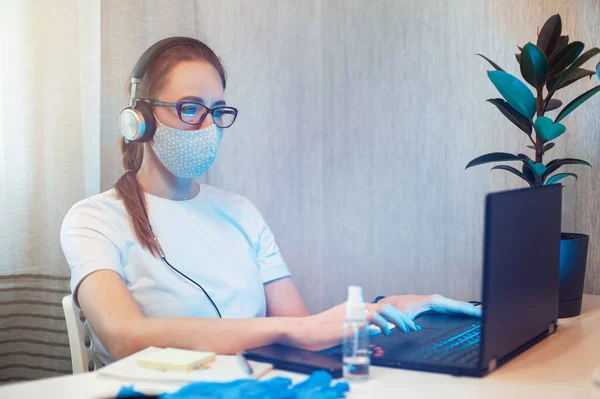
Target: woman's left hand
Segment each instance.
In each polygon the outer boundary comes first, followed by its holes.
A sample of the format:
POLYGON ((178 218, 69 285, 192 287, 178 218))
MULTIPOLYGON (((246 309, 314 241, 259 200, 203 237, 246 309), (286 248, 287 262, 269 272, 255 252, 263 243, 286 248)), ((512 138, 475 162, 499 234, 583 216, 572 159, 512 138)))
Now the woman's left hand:
POLYGON ((457 301, 450 299, 438 294, 432 295, 404 295, 387 297, 379 301, 379 303, 386 303, 392 305, 400 310, 413 319, 421 313, 431 310, 441 313, 450 314, 462 314, 477 317, 481 317, 482 312, 481 309, 467 302, 457 301))

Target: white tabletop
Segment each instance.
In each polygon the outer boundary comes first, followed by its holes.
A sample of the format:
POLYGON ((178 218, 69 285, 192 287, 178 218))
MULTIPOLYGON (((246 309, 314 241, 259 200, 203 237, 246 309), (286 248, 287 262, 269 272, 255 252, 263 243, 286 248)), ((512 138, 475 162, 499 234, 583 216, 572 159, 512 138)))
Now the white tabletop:
MULTIPOLYGON (((562 398, 573 399, 600 398, 600 387, 592 383, 592 375, 595 369, 600 366, 600 296, 585 295, 583 305, 582 315, 575 318, 559 320, 559 328, 556 333, 484 378, 456 377, 446 375, 377 367, 371 367, 371 379, 367 383, 353 384, 347 398, 382 398, 387 397, 420 398, 455 397, 463 399, 474 398, 562 398)), ((42 398, 103 398, 114 397, 121 387, 133 383, 99 377, 97 373, 80 374, 7 385, 0 387, 0 399, 42 398)), ((147 383, 135 383, 136 388, 147 393, 156 393, 176 390, 179 386, 147 383)), ((303 375, 273 370, 266 378, 279 375, 289 377, 296 382, 307 377, 303 375)))

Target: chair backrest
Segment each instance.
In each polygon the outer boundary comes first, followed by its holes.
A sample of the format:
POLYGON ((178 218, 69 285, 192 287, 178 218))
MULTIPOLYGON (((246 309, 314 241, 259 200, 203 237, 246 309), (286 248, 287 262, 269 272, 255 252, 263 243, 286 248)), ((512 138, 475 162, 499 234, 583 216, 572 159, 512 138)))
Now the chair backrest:
POLYGON ((71 294, 63 298, 62 303, 66 321, 72 364, 73 374, 81 373, 95 370, 103 366, 102 362, 96 356, 94 350, 94 345, 89 325, 83 313, 74 303, 71 294))

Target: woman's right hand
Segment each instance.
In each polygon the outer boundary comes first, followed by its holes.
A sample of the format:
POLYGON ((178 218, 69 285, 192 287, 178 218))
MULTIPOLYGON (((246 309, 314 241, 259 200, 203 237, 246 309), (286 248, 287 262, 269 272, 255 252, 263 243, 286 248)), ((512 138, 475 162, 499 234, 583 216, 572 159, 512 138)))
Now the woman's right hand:
MULTIPOLYGON (((342 328, 346 315, 346 302, 325 311, 311 316, 296 319, 289 325, 290 329, 281 343, 307 350, 318 351, 332 347, 340 344, 342 340, 342 328)), ((409 316, 390 304, 379 303, 375 304, 365 304, 367 309, 367 322, 380 328, 383 333, 387 335, 391 333, 388 322, 393 324, 401 331, 407 332, 420 330, 420 328, 409 316)))

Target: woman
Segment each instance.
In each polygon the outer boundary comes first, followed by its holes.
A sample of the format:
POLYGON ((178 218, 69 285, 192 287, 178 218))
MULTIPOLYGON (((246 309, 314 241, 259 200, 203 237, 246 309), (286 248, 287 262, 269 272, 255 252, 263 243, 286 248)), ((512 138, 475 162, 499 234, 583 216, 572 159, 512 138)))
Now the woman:
MULTIPOLYGON (((231 354, 248 348, 277 343, 313 350, 319 350, 340 343, 344 313, 343 304, 310 316, 296 288, 271 232, 259 212, 250 201, 238 195, 196 182, 195 178, 204 174, 214 159, 224 130, 233 124, 238 110, 226 105, 224 98, 226 79, 220 60, 204 43, 185 38, 159 51, 146 51, 134 71, 145 61, 147 69, 137 88, 132 86, 132 105, 146 111, 146 124, 127 119, 132 109, 122 112, 123 131, 134 121, 138 133, 147 128, 145 140, 131 136, 132 141, 122 139, 123 165, 127 171, 110 190, 75 204, 65 217, 61 231, 61 243, 72 272, 71 288, 75 302, 81 307, 93 330, 95 350, 104 363, 127 356, 149 346, 185 348, 231 354)), ((454 301, 438 295, 424 296, 391 296, 368 306, 368 319, 389 335, 388 320, 404 332, 419 329, 412 318, 428 309, 479 316, 481 310, 467 303, 454 301)))

